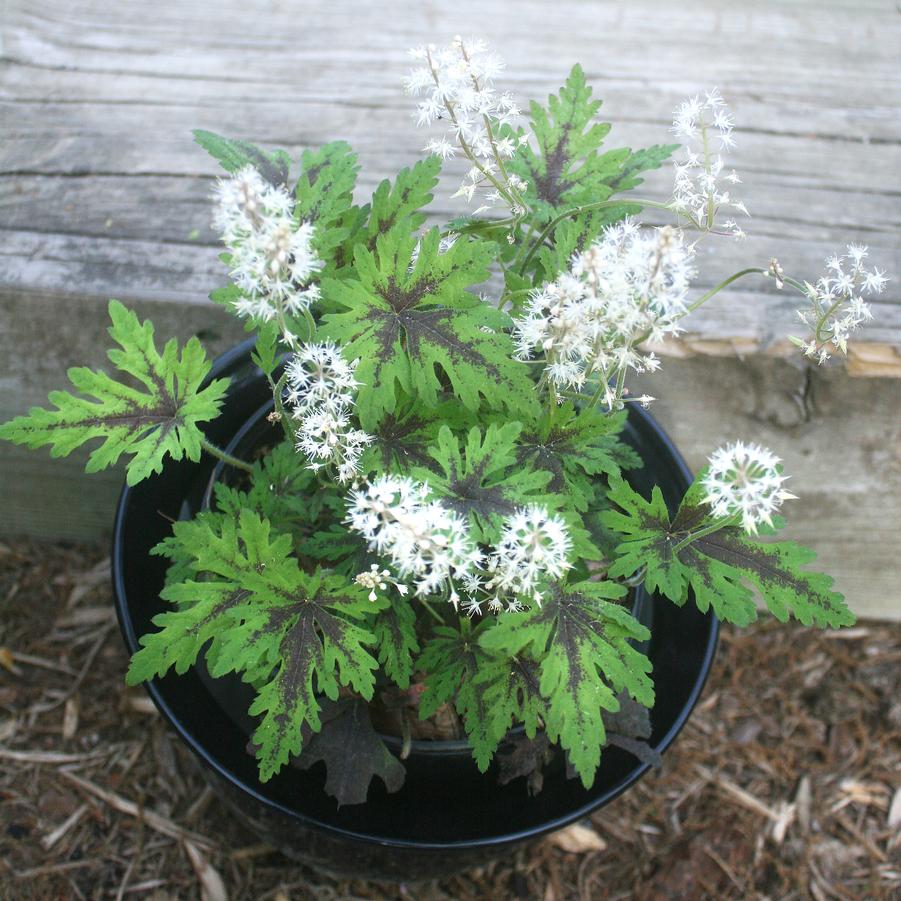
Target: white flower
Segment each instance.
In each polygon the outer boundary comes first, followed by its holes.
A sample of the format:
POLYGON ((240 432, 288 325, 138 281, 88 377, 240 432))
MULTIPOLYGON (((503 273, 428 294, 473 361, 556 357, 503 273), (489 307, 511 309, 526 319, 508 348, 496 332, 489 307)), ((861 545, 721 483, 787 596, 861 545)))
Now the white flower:
POLYGON ((330 463, 336 468, 338 480, 343 483, 351 481, 359 471, 360 459, 365 449, 374 439, 363 430, 352 427, 349 414, 346 408, 329 409, 324 407, 315 407, 303 415, 296 433, 296 449, 309 457, 311 469, 316 470, 330 463))
POLYGON ((285 371, 289 388, 288 401, 295 409, 295 418, 299 418, 310 408, 321 404, 335 409, 340 406, 351 406, 354 401, 354 392, 359 385, 353 374, 359 361, 348 362, 344 359, 337 345, 331 342, 318 343, 303 343, 295 352, 286 366, 285 371))
POLYGON ((234 303, 236 315, 267 321, 277 318, 288 343, 293 344, 284 320, 286 315, 296 315, 308 309, 319 297, 318 286, 310 282, 323 265, 312 246, 314 231, 312 224, 294 221, 293 200, 285 189, 269 184, 249 165, 227 179, 218 180, 215 191, 217 200, 213 223, 229 250, 231 277, 245 296, 234 303))
MULTIPOLYGON (((722 156, 714 150, 734 148, 732 116, 716 87, 701 98, 697 96, 687 99, 675 110, 672 131, 686 142, 684 158, 674 161, 674 189, 671 204, 674 209, 687 215, 702 231, 715 230, 717 212, 722 208, 731 208, 748 216, 745 205, 731 196, 728 189, 722 188, 720 181, 738 185, 741 180, 734 170, 724 174, 724 162, 722 156)), ((732 218, 720 224, 721 230, 738 238, 744 237, 744 232, 732 218)))
POLYGON ((295 434, 297 450, 307 456, 310 468, 315 471, 325 466, 334 467, 338 480, 344 484, 357 476, 363 451, 373 440, 372 436, 353 426, 351 413, 355 400, 354 391, 359 385, 354 376, 357 361, 350 363, 345 360, 336 344, 326 342, 302 344, 289 361, 285 370, 288 386, 285 399, 299 425, 295 434))
POLYGON ((572 566, 567 559, 573 546, 564 521, 558 516, 550 516, 545 508, 533 505, 516 512, 506 519, 500 539, 486 566, 492 575, 484 587, 501 593, 530 594, 540 603, 540 583, 547 578, 558 579, 572 566))
POLYGON ((521 112, 509 92, 497 92, 493 81, 504 69, 503 59, 489 51, 485 41, 456 36, 448 47, 439 48, 432 44, 411 50, 411 56, 421 64, 412 70, 403 82, 407 93, 420 98, 414 115, 418 126, 429 126, 440 120, 446 124, 446 132, 440 139, 430 139, 424 149, 446 160, 455 156, 459 148, 472 164, 455 196, 462 196, 471 202, 477 190, 482 190, 489 205, 504 196, 514 207, 514 215, 522 213, 515 196, 525 188, 522 181, 511 175, 505 177, 503 161, 515 153, 516 143, 511 137, 499 138, 501 126, 515 120, 521 112))
MULTIPOLYGON (((640 372, 656 370, 660 363, 654 355, 639 352, 638 347, 645 340, 658 341, 667 333, 677 333, 679 320, 687 313, 686 296, 694 273, 694 246, 685 243, 682 231, 671 227, 641 230, 633 220, 627 220, 606 229, 601 239, 573 260, 569 271, 530 295, 524 315, 516 320, 513 334, 518 359, 529 359, 537 352, 547 359, 545 375, 559 390, 579 389, 592 374, 606 382, 628 368, 640 372)), ((620 406, 622 398, 613 390, 605 397, 609 406, 620 406)))
POLYGON ((347 521, 350 528, 360 533, 368 541, 370 549, 387 557, 402 578, 412 578, 415 582, 417 596, 427 596, 444 589, 452 593, 451 579, 469 577, 481 562, 482 554, 471 537, 465 520, 432 499, 427 485, 412 480, 383 474, 373 481, 351 492, 349 497, 347 521))
POLYGON ((796 497, 781 487, 787 478, 780 473, 780 459, 770 451, 757 445, 736 442, 716 450, 709 459, 709 466, 701 484, 706 492, 704 501, 711 505, 714 515, 720 517, 741 516, 743 528, 751 534, 756 534, 759 525, 763 523, 772 526, 772 517, 780 508, 784 500, 796 497))
POLYGON ((829 358, 828 348, 833 347, 846 355, 848 337, 865 322, 874 318, 869 306, 863 299, 863 295, 880 294, 888 280, 882 271, 875 268, 867 270, 863 264, 869 253, 867 248, 859 245, 848 244, 846 256, 833 255, 826 260, 827 274, 819 278, 815 285, 805 283, 809 305, 798 312, 799 318, 810 330, 808 339, 794 338, 790 339, 801 348, 805 355, 823 363, 829 358))
POLYGON ((370 590, 368 596, 369 602, 375 602, 378 596, 376 590, 386 591, 389 583, 395 586, 402 597, 408 593, 407 587, 391 578, 390 570, 379 568, 377 564, 372 564, 369 570, 360 573, 355 576, 355 583, 370 590))

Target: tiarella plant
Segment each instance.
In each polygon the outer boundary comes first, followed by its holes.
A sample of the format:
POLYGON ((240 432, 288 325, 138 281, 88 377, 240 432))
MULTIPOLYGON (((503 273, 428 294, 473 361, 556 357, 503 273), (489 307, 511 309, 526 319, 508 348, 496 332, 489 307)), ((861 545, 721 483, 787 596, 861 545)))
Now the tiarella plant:
POLYGON ((77 367, 68 373, 77 394, 53 392, 51 409, 37 409, 2 426, 1 437, 60 455, 100 437, 87 465, 93 472, 126 457, 129 485, 161 471, 166 457, 198 461, 204 451, 229 463, 236 477, 219 482, 212 507, 176 525, 154 552, 171 561, 163 597, 169 604, 130 662, 130 684, 203 664, 214 678, 235 672, 254 689, 252 744, 264 781, 299 754, 301 766, 324 758, 339 802, 362 802, 374 774, 396 790, 404 775, 375 728, 412 736, 468 737, 477 765, 484 770, 514 725, 523 741, 559 743, 586 787, 592 784, 611 731, 648 735, 623 711, 655 702, 650 662, 640 647, 650 634, 632 613, 636 585, 742 625, 756 618, 755 590, 776 617, 833 628, 854 620, 829 577, 805 569, 814 553, 791 542, 772 542, 788 492, 778 456, 742 441, 715 451, 676 511, 668 508, 658 487, 645 497, 630 485, 627 473, 643 463, 621 437, 629 405, 653 400, 629 393, 629 373, 656 371, 662 363, 648 347, 681 329, 686 316, 736 280, 758 274, 799 295, 803 353, 822 364, 871 315, 863 296, 881 291, 886 279, 853 244, 813 283, 792 278, 777 261, 742 270, 705 293, 693 291, 697 243, 711 236, 741 237, 746 208, 731 194, 739 180, 721 156, 734 144, 732 117, 716 90, 684 102, 675 113, 673 131, 682 140, 671 197, 653 201, 629 193, 679 147, 603 150, 610 125, 594 121, 599 108, 578 65, 545 107, 533 102, 524 126, 514 97, 494 87, 503 63, 482 42, 456 39, 446 49, 420 48, 405 86, 418 97, 417 124, 434 128, 426 158, 379 185, 368 204, 355 204, 356 156, 342 141, 303 154, 296 182, 289 182, 290 158, 202 131, 195 138, 229 173, 216 187, 214 220, 232 282, 211 297, 257 333, 255 361, 273 388, 272 437, 255 460, 240 460, 209 444, 200 426, 218 415, 228 380, 207 381, 210 365, 196 339, 156 349, 152 325, 111 301, 114 376, 77 367), (443 159, 466 159, 460 195, 480 208, 442 227, 424 225, 443 159), (670 225, 649 228, 636 218, 646 207, 673 217, 670 225))

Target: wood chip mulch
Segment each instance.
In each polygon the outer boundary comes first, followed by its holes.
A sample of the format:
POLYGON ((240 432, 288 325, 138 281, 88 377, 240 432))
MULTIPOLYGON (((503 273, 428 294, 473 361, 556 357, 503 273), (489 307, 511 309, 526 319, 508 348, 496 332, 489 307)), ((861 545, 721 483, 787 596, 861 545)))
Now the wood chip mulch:
POLYGON ((235 823, 206 787, 190 755, 174 739, 142 691, 126 689, 123 680, 126 661, 111 605, 108 563, 99 547, 18 542, 0 545, 0 899, 178 899, 280 901, 300 899, 534 899, 540 901, 571 899, 901 899, 901 625, 864 622, 841 632, 820 633, 769 619, 746 631, 724 629, 716 666, 699 707, 661 767, 620 799, 590 819, 494 865, 429 884, 391 884, 332 879, 283 858, 235 823))

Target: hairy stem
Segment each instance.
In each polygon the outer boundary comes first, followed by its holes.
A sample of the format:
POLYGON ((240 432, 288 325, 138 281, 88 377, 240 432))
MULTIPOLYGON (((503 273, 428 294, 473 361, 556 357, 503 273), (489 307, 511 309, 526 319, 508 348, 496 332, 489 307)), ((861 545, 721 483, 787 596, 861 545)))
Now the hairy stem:
POLYGON ((238 458, 228 453, 209 442, 203 435, 200 441, 202 449, 213 456, 234 467, 250 473, 253 473, 253 466, 249 463, 238 458))

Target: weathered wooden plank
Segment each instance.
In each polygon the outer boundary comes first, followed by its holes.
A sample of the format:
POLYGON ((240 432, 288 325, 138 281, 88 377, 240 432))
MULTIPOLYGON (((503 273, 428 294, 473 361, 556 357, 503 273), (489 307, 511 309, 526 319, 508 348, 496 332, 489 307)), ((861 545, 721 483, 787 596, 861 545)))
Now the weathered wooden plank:
MULTIPOLYGON (((193 3, 77 0, 11 0, 4 10, 0 72, 0 229, 0 418, 41 401, 69 364, 102 364, 106 297, 115 295, 156 320, 161 337, 201 332, 216 351, 240 337, 240 327, 204 299, 224 278, 209 220, 208 200, 216 165, 190 142, 190 128, 207 127, 292 151, 341 137, 351 141, 362 157, 360 194, 417 157, 425 136, 410 126, 410 102, 399 90, 407 46, 447 38, 465 22, 479 22, 508 59, 507 85, 523 100, 555 90, 572 61, 581 60, 614 125, 612 146, 659 142, 678 99, 713 82, 720 85, 736 112, 739 146, 730 161, 744 177, 741 194, 753 212, 747 243, 709 242, 702 249, 700 290, 747 261, 764 262, 775 255, 799 275, 816 276, 826 253, 849 239, 868 243, 879 265, 901 274, 901 92, 901 18, 889 0, 732 4, 693 0, 665 10, 653 0, 623 4, 562 1, 524 0, 512 12, 498 0, 461 0, 453 5, 349 2, 274 4, 260 0, 193 3)), ((744 284, 701 311, 688 334, 665 348, 664 376, 639 387, 659 396, 658 413, 695 466, 722 439, 757 437, 783 454, 803 503, 795 504, 792 532, 815 546, 859 611, 899 615, 895 586, 901 492, 898 407, 901 369, 901 308, 896 282, 874 308, 878 318, 853 346, 849 366, 810 371, 783 340, 794 325, 791 298, 762 282, 744 284)), ((102 532, 119 482, 115 473, 84 479, 75 462, 49 464, 45 456, 0 447, 6 530, 80 536, 102 532)), ((461 164, 451 165, 436 201, 436 215, 458 211, 446 200, 461 164)), ((654 172, 641 193, 665 197, 671 175, 654 172)))

